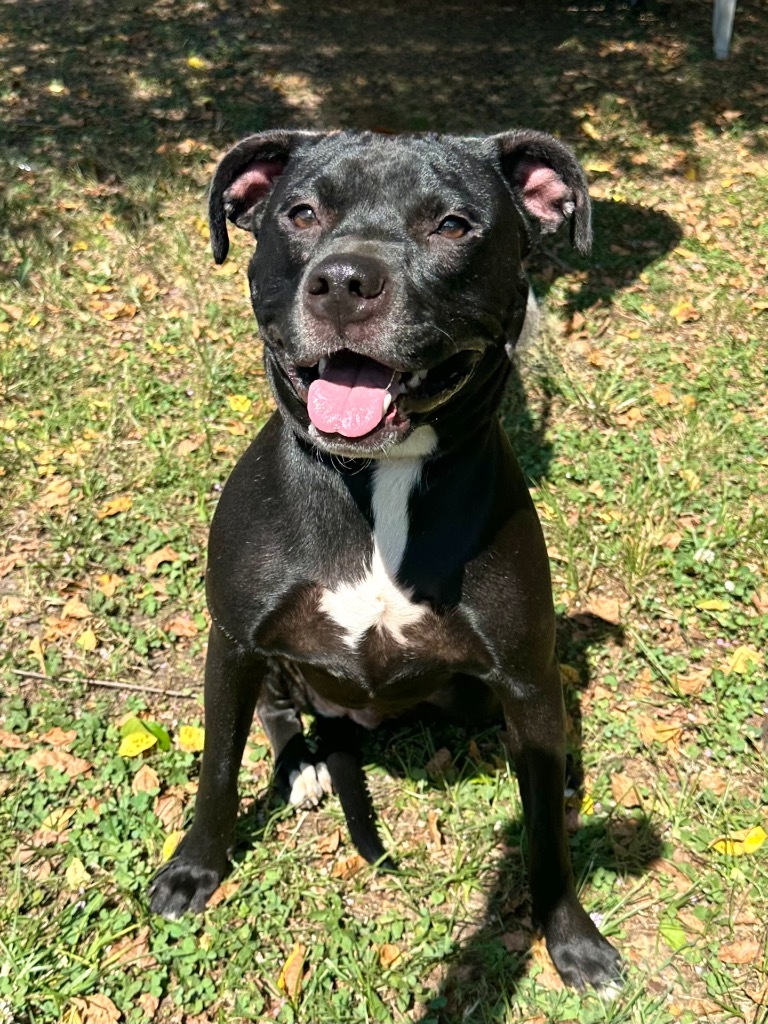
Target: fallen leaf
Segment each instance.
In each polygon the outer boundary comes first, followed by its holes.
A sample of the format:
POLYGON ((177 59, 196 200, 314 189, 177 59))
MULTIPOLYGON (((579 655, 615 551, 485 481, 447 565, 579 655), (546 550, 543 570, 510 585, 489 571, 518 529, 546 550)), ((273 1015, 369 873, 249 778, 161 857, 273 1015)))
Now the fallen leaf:
POLYGON ((136 1000, 137 1004, 147 1018, 151 1021, 155 1018, 160 1002, 160 998, 149 993, 142 993, 136 1000))
POLYGON ((698 491, 701 487, 701 479, 693 470, 685 468, 679 471, 680 477, 686 482, 691 493, 698 491))
POLYGON ((150 930, 149 925, 145 925, 135 934, 125 936, 113 945, 108 952, 107 965, 120 964, 125 967, 130 966, 142 971, 151 970, 157 966, 157 962, 154 956, 150 953, 149 944, 149 938, 150 930))
POLYGON ((164 863, 170 860, 177 848, 184 834, 182 831, 174 831, 167 835, 163 843, 161 851, 161 858, 164 863))
POLYGON ((133 500, 131 496, 127 495, 123 495, 109 501, 104 504, 96 513, 96 517, 100 520, 117 515, 118 514, 130 510, 133 504, 133 500))
POLYGON ((164 563, 177 561, 180 557, 179 553, 175 551, 172 547, 166 545, 147 556, 144 561, 144 567, 147 574, 152 575, 156 572, 160 565, 164 563))
POLYGON ((720 946, 718 953, 718 958, 722 963, 737 964, 745 964, 752 963, 757 957, 761 949, 761 945, 757 940, 749 938, 737 941, 726 945, 720 946))
POLYGON ((118 755, 125 757, 134 757, 150 749, 157 743, 157 739, 153 734, 146 730, 137 730, 123 737, 118 748, 118 755))
POLYGON ((304 972, 304 966, 306 954, 306 948, 297 942, 280 971, 277 982, 278 988, 285 993, 291 1001, 296 1001, 300 995, 304 972))
POLYGON ((77 734, 75 729, 65 731, 58 727, 53 727, 40 737, 40 741, 56 747, 61 747, 68 748, 76 738, 77 734))
POLYGON ((700 786, 716 796, 722 796, 726 791, 728 787, 728 781, 716 769, 703 769, 698 778, 700 786))
POLYGON ((710 846, 720 853, 732 856, 739 856, 753 853, 762 846, 768 837, 768 833, 760 825, 749 829, 735 831, 712 842, 710 846))
POLYGON ((65 1016, 66 1024, 118 1024, 122 1015, 110 998, 102 994, 97 994, 84 998, 73 998, 67 1013, 71 1014, 73 1010, 80 1016, 75 1017, 65 1016))
POLYGON ((81 649, 87 652, 92 652, 98 645, 98 639, 93 629, 86 629, 78 638, 76 642, 81 649))
POLYGON ((747 646, 739 646, 732 654, 723 670, 726 675, 733 673, 740 674, 746 674, 750 669, 759 667, 763 662, 763 654, 747 646))
POLYGON ((711 673, 709 669, 704 669, 692 672, 687 675, 679 675, 674 677, 674 682, 680 692, 685 695, 690 696, 697 695, 702 692, 709 680, 711 673))
POLYGON ((761 590, 753 593, 750 599, 756 610, 762 615, 768 615, 768 590, 761 590))
POLYGON ((208 909, 219 905, 233 895, 240 888, 240 882, 230 880, 221 884, 214 892, 206 905, 208 909))
POLYGON ((80 859, 75 856, 68 866, 65 872, 65 877, 68 887, 72 890, 77 891, 86 886, 91 880, 91 876, 80 859))
POLYGON ((62 617, 67 618, 84 619, 90 617, 92 614, 87 604, 78 597, 71 597, 65 604, 61 613, 62 617))
POLYGON ((680 325, 684 323, 693 322, 701 318, 701 314, 691 303, 686 300, 682 300, 670 309, 670 314, 675 320, 680 325))
POLYGON ((437 750, 433 756, 428 760, 425 766, 426 773, 433 779, 443 779, 452 766, 452 756, 450 751, 444 747, 437 750))
POLYGON ((29 749, 29 744, 16 734, 4 730, 0 730, 0 748, 7 749, 29 749))
POLYGON ((378 948, 378 956, 380 964, 383 969, 387 969, 400 959, 402 955, 400 950, 395 944, 385 943, 378 948))
POLYGON ((74 756, 62 750, 55 749, 43 749, 36 751, 28 758, 28 762, 38 773, 40 777, 44 777, 47 767, 59 771, 70 777, 74 777, 89 772, 93 767, 91 763, 83 759, 74 756))
POLYGON ((97 588, 105 597, 110 598, 114 595, 118 587, 122 583, 121 577, 115 574, 101 574, 96 579, 96 584, 97 588))
POLYGON ((47 676, 47 670, 44 657, 44 649, 40 638, 34 637, 30 643, 28 650, 35 658, 37 660, 40 667, 40 671, 43 676, 47 676))
POLYGON ((427 823, 433 847, 437 850, 441 849, 443 842, 443 838, 438 825, 439 812, 431 808, 427 814, 427 823))
POLYGON ((647 746, 657 743, 664 744, 671 743, 679 739, 682 733, 682 728, 676 725, 649 719, 644 716, 640 716, 637 721, 638 733, 642 742, 647 746))
POLYGON ((15 555, 0 557, 0 579, 10 574, 16 563, 17 559, 15 555))
POLYGON ((651 396, 656 403, 662 407, 668 406, 674 404, 676 400, 674 395, 670 388, 666 385, 660 385, 651 392, 651 396))
POLYGON ((612 624, 617 625, 622 621, 622 607, 620 601, 616 598, 596 596, 589 599, 587 603, 581 610, 582 612, 593 615, 597 618, 612 624))
POLYGON ((341 844, 341 831, 336 829, 329 834, 318 839, 316 845, 318 852, 326 856, 334 854, 341 844))
POLYGON ((141 792, 151 792, 160 788, 160 783, 158 774, 149 764, 142 764, 134 776, 131 785, 132 792, 136 795, 141 792))
POLYGON ((73 488, 73 484, 71 480, 56 476, 49 478, 48 485, 36 502, 38 506, 45 509, 50 509, 67 505, 69 502, 69 496, 73 488))
POLYGON ((181 823, 183 819, 184 804, 180 798, 174 793, 167 793, 156 798, 153 808, 154 813, 167 830, 172 830, 178 827, 181 823))
POLYGON ((710 599, 697 602, 697 608, 702 610, 719 611, 728 611, 731 607, 730 602, 720 599, 710 599))
POLYGON ((247 413, 252 404, 252 400, 248 396, 236 394, 227 396, 227 404, 232 411, 238 413, 247 413))
POLYGON ((642 799, 632 779, 622 773, 616 773, 610 776, 611 790, 614 801, 619 805, 628 809, 636 807, 642 807, 643 803, 642 799))
POLYGON ((57 808, 52 811, 45 817, 41 823, 41 829, 50 830, 60 833, 64 831, 71 819, 76 814, 76 808, 72 807, 66 808, 57 808))
POLYGON ((331 878, 339 878, 343 880, 347 880, 352 877, 365 867, 367 863, 363 857, 357 853, 353 854, 345 858, 338 860, 334 865, 330 873, 331 878))
POLYGON ((189 752, 201 752, 204 748, 204 730, 202 727, 189 725, 182 725, 179 730, 178 737, 178 745, 180 749, 189 752))
POLYGON ((176 448, 176 455, 179 457, 184 457, 200 448, 203 442, 201 438, 191 437, 180 440, 176 448))
POLYGON ((165 631, 173 634, 177 637, 191 638, 197 636, 199 632, 199 628, 191 616, 187 612, 180 615, 166 619, 162 624, 165 631))

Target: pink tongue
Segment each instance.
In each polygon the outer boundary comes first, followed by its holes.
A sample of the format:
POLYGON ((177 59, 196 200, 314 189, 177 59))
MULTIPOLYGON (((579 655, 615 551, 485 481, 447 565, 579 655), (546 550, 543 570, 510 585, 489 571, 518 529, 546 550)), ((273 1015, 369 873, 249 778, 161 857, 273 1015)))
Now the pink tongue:
POLYGON ((384 417, 383 403, 393 376, 392 370, 371 360, 361 365, 329 365, 325 370, 322 378, 315 380, 310 386, 308 394, 308 410, 311 421, 317 429, 326 433, 337 433, 349 438, 361 437, 376 428, 384 417))

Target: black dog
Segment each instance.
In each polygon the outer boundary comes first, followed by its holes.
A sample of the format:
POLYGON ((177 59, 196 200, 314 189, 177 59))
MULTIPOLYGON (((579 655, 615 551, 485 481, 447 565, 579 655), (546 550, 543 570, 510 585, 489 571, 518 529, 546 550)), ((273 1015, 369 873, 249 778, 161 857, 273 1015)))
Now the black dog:
MULTIPOLYGON (((329 718, 346 715, 370 724, 453 690, 470 705, 491 690, 503 706, 529 834, 533 915, 561 977, 573 985, 611 986, 619 975, 619 957, 581 907, 574 888, 564 821, 565 728, 548 562, 541 529, 521 472, 496 415, 526 314, 528 285, 521 263, 537 236, 569 220, 572 240, 581 252, 590 246, 590 208, 584 177, 571 151, 546 134, 519 130, 484 139, 277 131, 249 137, 227 153, 216 171, 209 198, 213 255, 220 264, 228 253, 226 218, 259 236, 249 270, 251 297, 264 343, 267 370, 278 408, 226 483, 211 529, 206 590, 212 619, 205 680, 206 740, 193 826, 151 887, 151 908, 170 917, 201 910, 227 870, 238 807, 237 774, 256 703, 270 673, 298 672, 314 707, 329 718)), ((278 758, 301 726, 287 714, 275 734, 278 758)))

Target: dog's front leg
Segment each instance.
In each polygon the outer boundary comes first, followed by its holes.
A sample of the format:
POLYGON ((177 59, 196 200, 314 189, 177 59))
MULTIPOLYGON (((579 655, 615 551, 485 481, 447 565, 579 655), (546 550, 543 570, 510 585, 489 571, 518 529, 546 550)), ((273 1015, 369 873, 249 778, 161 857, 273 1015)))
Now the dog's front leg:
POLYGON ((193 823, 171 860, 157 873, 150 888, 151 910, 171 919, 177 918, 187 910, 200 912, 226 873, 233 844, 238 807, 237 778, 266 664, 263 659, 245 658, 214 624, 210 633, 205 673, 205 742, 193 823))
POLYGON ((518 777, 528 838, 533 921, 545 937, 549 953, 564 982, 582 989, 588 984, 600 989, 615 988, 620 978, 620 957, 610 943, 604 939, 580 903, 574 887, 564 814, 565 752, 565 718, 559 668, 555 662, 539 678, 522 686, 518 679, 501 689, 510 743, 510 749, 518 777))

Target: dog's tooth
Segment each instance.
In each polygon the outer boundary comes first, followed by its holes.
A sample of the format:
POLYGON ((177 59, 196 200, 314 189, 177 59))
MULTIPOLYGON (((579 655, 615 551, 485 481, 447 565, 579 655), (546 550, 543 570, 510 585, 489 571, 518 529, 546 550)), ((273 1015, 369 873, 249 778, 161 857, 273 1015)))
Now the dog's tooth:
POLYGON ((383 414, 386 414, 392 402, 392 395, 388 392, 384 395, 383 404, 383 414))
POLYGON ((318 372, 320 376, 322 376, 328 364, 328 360, 326 357, 322 357, 319 361, 318 366, 318 372))

